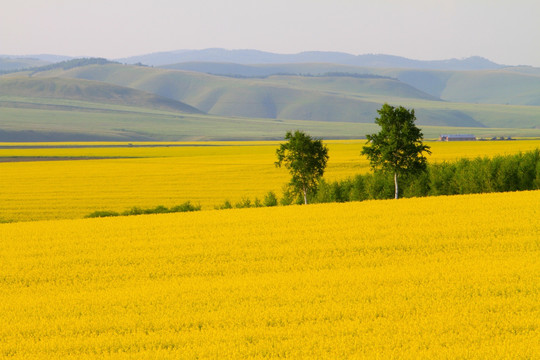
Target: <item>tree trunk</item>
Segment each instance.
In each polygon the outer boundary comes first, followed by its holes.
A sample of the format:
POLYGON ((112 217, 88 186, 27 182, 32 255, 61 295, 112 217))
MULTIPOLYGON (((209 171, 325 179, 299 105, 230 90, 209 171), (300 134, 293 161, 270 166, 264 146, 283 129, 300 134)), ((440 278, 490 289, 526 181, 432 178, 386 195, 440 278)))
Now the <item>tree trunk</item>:
POLYGON ((395 199, 398 199, 398 177, 396 171, 394 174, 395 191, 395 199))
POLYGON ((304 202, 307 206, 307 193, 305 185, 304 184, 303 191, 304 198, 304 202))

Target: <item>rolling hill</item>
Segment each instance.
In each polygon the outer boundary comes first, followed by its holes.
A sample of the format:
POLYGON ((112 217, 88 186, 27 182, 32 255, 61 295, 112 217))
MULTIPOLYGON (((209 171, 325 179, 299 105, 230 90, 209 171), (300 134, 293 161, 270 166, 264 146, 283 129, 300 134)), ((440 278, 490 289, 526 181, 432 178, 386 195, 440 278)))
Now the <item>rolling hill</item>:
MULTIPOLYGON (((117 64, 83 66, 65 70, 58 69, 33 73, 34 78, 59 77, 97 81, 133 88, 186 103, 211 115, 259 118, 372 123, 377 115, 376 111, 384 101, 407 103, 412 100, 442 103, 432 96, 416 89, 396 79, 386 77, 324 76, 317 77, 307 76, 271 76, 266 78, 242 79, 191 72, 170 70, 139 66, 129 66, 117 64)), ((456 109, 432 109, 422 112, 418 123, 428 125, 468 126, 483 127, 484 125, 456 109)))
MULTIPOLYGON (((88 102, 121 105, 185 113, 201 113, 201 111, 189 105, 167 98, 158 96, 153 94, 130 88, 94 81, 76 79, 54 78, 10 77, 0 78, 0 96, 12 97, 61 99, 68 100, 78 100, 88 102)), ((33 107, 39 107, 45 105, 38 102, 33 102, 33 107)), ((25 105, 30 107, 30 102, 25 105)))
POLYGON ((20 58, 16 57, 14 58, 8 57, 4 57, 0 56, 0 74, 7 72, 19 71, 25 69, 42 66, 49 64, 49 62, 37 59, 29 58, 20 58))
POLYGON ((494 70, 472 71, 445 71, 392 69, 379 72, 388 76, 392 76, 418 89, 440 98, 445 101, 490 104, 506 104, 517 105, 540 106, 540 69, 524 67, 512 67, 494 70))
POLYGON ((309 130, 316 136, 347 138, 363 136, 372 126, 378 110, 384 102, 415 109, 418 120, 426 135, 434 137, 443 132, 473 132, 479 136, 538 136, 540 127, 540 108, 537 104, 539 72, 527 67, 477 71, 453 71, 369 68, 330 64, 284 64, 256 65, 201 63, 176 64, 173 69, 119 64, 100 59, 78 59, 16 73, 0 76, 0 139, 23 139, 26 135, 33 139, 88 139, 88 134, 95 139, 184 140, 209 139, 276 139, 287 130, 298 128, 309 130))
MULTIPOLYGON (((418 89, 422 87, 439 94, 451 93, 452 87, 447 86, 453 77, 480 76, 486 72, 449 72, 424 70, 380 69, 368 76, 365 69, 323 64, 292 64, 279 66, 286 73, 301 73, 302 69, 321 76, 282 75, 259 78, 239 78, 140 66, 129 66, 118 64, 107 64, 76 67, 66 70, 59 69, 34 73, 34 77, 63 77, 99 81, 137 89, 186 103, 212 115, 282 119, 372 123, 377 114, 376 110, 385 102, 417 108, 418 124, 425 125, 476 127, 509 127, 532 128, 539 126, 538 119, 540 108, 527 106, 531 101, 517 101, 516 106, 499 105, 494 101, 472 107, 461 102, 441 101, 437 96, 418 89), (339 76, 330 76, 322 70, 354 70, 358 73, 338 72, 339 76), (416 84, 415 88, 400 78, 416 84)), ((526 74, 501 70, 492 70, 497 75, 502 74, 514 79, 525 77, 531 81, 525 87, 534 97, 536 82, 540 78, 534 74, 526 74)), ((505 92, 504 82, 496 89, 482 89, 483 84, 477 84, 477 91, 485 93, 505 92)), ((516 80, 515 95, 506 99, 518 99, 528 92, 519 91, 520 82, 516 80)), ((459 82, 453 87, 458 89, 459 82)))
POLYGON ((448 80, 445 88, 441 94, 441 97, 448 101, 461 102, 489 103, 496 104, 516 104, 523 105, 540 106, 540 76, 515 73, 500 70, 496 71, 480 72, 471 74, 461 73, 463 72, 453 74, 448 80))
POLYGON ((501 68, 494 70, 468 71, 446 71, 423 69, 373 68, 349 66, 332 64, 289 64, 251 65, 224 63, 189 62, 164 66, 163 68, 198 72, 210 74, 245 77, 266 77, 276 74, 307 74, 316 75, 335 72, 355 74, 370 74, 390 77, 443 101, 495 104, 531 105, 540 106, 540 69, 529 67, 515 67, 501 68))

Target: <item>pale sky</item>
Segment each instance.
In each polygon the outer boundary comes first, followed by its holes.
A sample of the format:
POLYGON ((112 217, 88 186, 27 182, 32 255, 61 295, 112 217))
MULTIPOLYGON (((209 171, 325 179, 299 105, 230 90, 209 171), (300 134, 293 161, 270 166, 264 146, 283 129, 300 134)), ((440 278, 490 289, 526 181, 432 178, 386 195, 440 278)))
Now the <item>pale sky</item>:
POLYGON ((8 0, 2 4, 0 14, 0 53, 9 55, 48 54, 103 57, 111 59, 162 51, 185 49, 201 49, 215 47, 230 49, 253 49, 281 53, 296 53, 304 51, 339 51, 354 54, 388 54, 423 60, 433 60, 482 56, 501 64, 514 65, 522 64, 540 67, 540 1, 536 0, 261 0, 131 0, 8 0))

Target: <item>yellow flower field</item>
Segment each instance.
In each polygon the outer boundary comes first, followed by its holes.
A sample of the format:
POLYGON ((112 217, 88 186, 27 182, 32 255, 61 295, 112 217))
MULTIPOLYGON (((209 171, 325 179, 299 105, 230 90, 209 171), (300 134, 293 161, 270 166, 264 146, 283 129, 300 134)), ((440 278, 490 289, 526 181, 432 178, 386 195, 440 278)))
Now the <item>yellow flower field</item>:
MULTIPOLYGON (((139 216, 0 224, 0 359, 251 359, 274 358, 311 359, 537 359, 540 353, 540 191, 393 200, 139 216)), ((148 166, 153 159, 143 159, 140 166, 148 166)))
MULTIPOLYGON (((274 168, 276 142, 214 142, 210 143, 172 143, 168 145, 184 145, 175 147, 50 148, 46 149, 21 149, 14 147, 21 144, 1 143, 0 157, 116 157, 112 159, 102 159, 67 161, 0 162, 0 222, 57 219, 81 218, 97 210, 123 211, 132 207, 154 207, 160 204, 169 207, 188 201, 201 205, 203 209, 211 209, 229 199, 233 204, 245 197, 262 199, 268 191, 273 191, 280 197, 283 185, 289 181, 287 170, 274 168)), ((468 157, 514 153, 540 147, 540 140, 524 140, 522 141, 464 142, 449 143, 429 142, 433 152, 428 160, 433 162, 468 157)), ((368 161, 359 155, 364 141, 328 141, 330 158, 325 176, 328 180, 344 179, 369 170, 368 161)), ((59 144, 60 145, 104 145, 100 143, 59 144)), ((152 143, 135 143, 135 145, 152 145, 152 143)))

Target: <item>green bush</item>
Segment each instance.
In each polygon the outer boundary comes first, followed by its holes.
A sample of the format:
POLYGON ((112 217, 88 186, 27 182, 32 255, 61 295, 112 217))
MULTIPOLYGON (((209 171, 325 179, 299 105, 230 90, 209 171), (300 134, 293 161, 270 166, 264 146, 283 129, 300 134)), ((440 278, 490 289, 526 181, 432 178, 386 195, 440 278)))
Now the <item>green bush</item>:
POLYGON ((283 191, 282 196, 280 200, 280 205, 285 206, 293 204, 295 202, 295 198, 294 196, 288 188, 286 186, 283 191))
POLYGON ((537 162, 536 165, 536 178, 534 179, 533 188, 534 189, 540 189, 540 163, 537 162))
POLYGON ((127 216, 147 214, 157 214, 172 213, 181 212, 198 211, 202 209, 200 205, 195 206, 190 203, 190 200, 182 204, 169 208, 162 205, 157 206, 154 208, 148 208, 144 209, 139 207, 134 207, 121 213, 113 211, 104 210, 100 211, 96 211, 86 216, 88 218, 102 217, 121 216, 127 216))
POLYGON ((323 179, 321 179, 318 185, 318 186, 315 197, 314 202, 319 203, 324 203, 333 202, 331 191, 331 188, 330 190, 331 185, 323 179))
POLYGON ((258 207, 262 207, 264 206, 260 200, 256 197, 253 203, 253 207, 260 208, 258 207))
POLYGON ((390 199, 394 197, 394 192, 395 192, 393 179, 391 175, 380 172, 376 172, 366 177, 367 182, 366 187, 369 199, 390 199))
POLYGON ((278 201, 277 197, 275 193, 271 191, 269 191, 265 196, 263 201, 263 205, 267 207, 271 207, 276 206, 278 205, 278 201))
POLYGON ((201 210, 201 206, 199 205, 192 205, 189 200, 186 202, 180 205, 175 206, 170 209, 170 212, 186 212, 199 211, 201 210))
POLYGON ((250 199, 246 197, 243 197, 240 201, 235 204, 235 208, 248 208, 252 207, 252 204, 250 199))
POLYGON ((215 207, 216 210, 232 209, 233 207, 230 201, 229 200, 225 200, 223 204, 216 206, 215 207))
POLYGON ((451 195, 459 193, 455 184, 454 185, 455 173, 455 166, 446 162, 438 164, 430 164, 428 167, 429 180, 430 188, 430 194, 435 196, 442 195, 451 195))
POLYGON ((428 195, 430 190, 429 179, 429 174, 426 172, 413 176, 406 177, 403 182, 400 190, 402 194, 401 196, 405 198, 416 197, 423 197, 428 195))
POLYGON ((367 200, 369 197, 366 188, 366 184, 367 180, 365 175, 358 175, 351 179, 351 187, 349 193, 349 199, 352 201, 360 201, 367 200))
POLYGON ((117 212, 105 210, 100 210, 102 211, 95 211, 85 216, 87 218, 110 217, 119 216, 121 215, 117 212))
POLYGON ((536 149, 538 150, 523 154, 520 162, 518 166, 519 168, 518 172, 519 180, 519 190, 531 190, 536 189, 535 185, 535 181, 537 177, 537 173, 540 162, 540 150, 536 149))
POLYGON ((145 214, 145 212, 142 208, 136 207, 132 207, 132 208, 123 212, 122 213, 121 215, 125 216, 140 215, 145 214))

